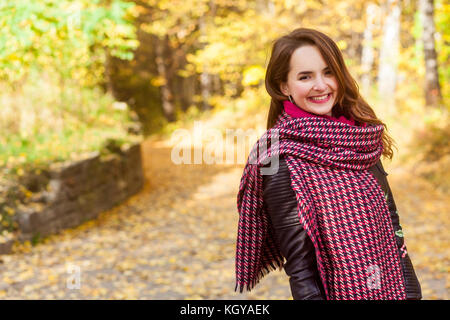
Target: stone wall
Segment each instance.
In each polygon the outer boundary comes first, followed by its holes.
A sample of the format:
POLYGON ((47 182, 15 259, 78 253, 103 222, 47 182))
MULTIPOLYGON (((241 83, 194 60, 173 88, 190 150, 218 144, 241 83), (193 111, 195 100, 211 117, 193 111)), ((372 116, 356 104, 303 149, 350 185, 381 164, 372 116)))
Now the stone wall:
POLYGON ((43 237, 57 232, 63 229, 77 226, 88 220, 96 218, 100 213, 122 202, 141 189, 144 183, 141 155, 141 147, 139 143, 118 152, 102 156, 98 152, 94 153, 88 158, 74 163, 54 163, 46 174, 48 178, 44 190, 33 195, 32 200, 27 204, 18 206, 14 219, 18 226, 18 230, 11 239, 0 245, 0 254, 9 253, 14 240, 24 241, 43 237))

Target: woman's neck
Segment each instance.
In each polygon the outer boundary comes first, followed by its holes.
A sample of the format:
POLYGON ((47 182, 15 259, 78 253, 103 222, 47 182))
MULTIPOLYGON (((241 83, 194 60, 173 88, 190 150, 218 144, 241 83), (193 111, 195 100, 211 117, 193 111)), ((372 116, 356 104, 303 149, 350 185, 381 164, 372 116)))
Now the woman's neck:
POLYGON ((286 113, 295 118, 312 117, 321 117, 329 119, 333 121, 336 121, 344 123, 355 126, 355 122, 352 118, 348 119, 347 118, 343 116, 337 117, 326 115, 317 115, 306 111, 300 108, 288 100, 284 100, 283 103, 284 109, 286 113))

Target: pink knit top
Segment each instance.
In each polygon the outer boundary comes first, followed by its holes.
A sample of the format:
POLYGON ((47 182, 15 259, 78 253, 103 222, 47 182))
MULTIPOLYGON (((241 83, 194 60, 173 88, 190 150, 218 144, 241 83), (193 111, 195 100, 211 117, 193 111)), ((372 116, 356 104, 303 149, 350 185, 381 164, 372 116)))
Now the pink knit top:
MULTIPOLYGON (((340 122, 355 126, 355 122, 353 118, 347 119, 346 117, 342 116, 338 118, 326 115, 318 115, 310 113, 298 107, 292 103, 288 100, 284 100, 283 103, 285 112, 291 116, 296 118, 303 117, 321 117, 340 122)), ((364 122, 363 127, 366 127, 366 124, 364 122)))

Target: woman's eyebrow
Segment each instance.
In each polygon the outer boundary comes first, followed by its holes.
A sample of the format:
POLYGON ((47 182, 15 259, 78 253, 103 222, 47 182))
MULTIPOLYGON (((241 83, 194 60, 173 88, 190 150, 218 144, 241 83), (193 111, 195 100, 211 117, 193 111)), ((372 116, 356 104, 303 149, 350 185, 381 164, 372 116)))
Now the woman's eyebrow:
MULTIPOLYGON (((296 75, 305 74, 310 74, 314 72, 311 71, 302 71, 300 72, 296 75)), ((327 67, 326 67, 321 71, 326 71, 324 70, 329 69, 328 65, 327 67)))

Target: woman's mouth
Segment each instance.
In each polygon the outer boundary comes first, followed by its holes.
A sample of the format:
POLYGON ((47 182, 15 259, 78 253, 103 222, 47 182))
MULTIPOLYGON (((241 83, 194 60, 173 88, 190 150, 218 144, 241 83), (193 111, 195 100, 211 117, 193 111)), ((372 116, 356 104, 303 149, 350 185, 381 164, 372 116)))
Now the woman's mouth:
POLYGON ((312 97, 308 97, 307 100, 313 103, 320 104, 328 102, 330 100, 332 93, 331 93, 323 95, 312 97))

